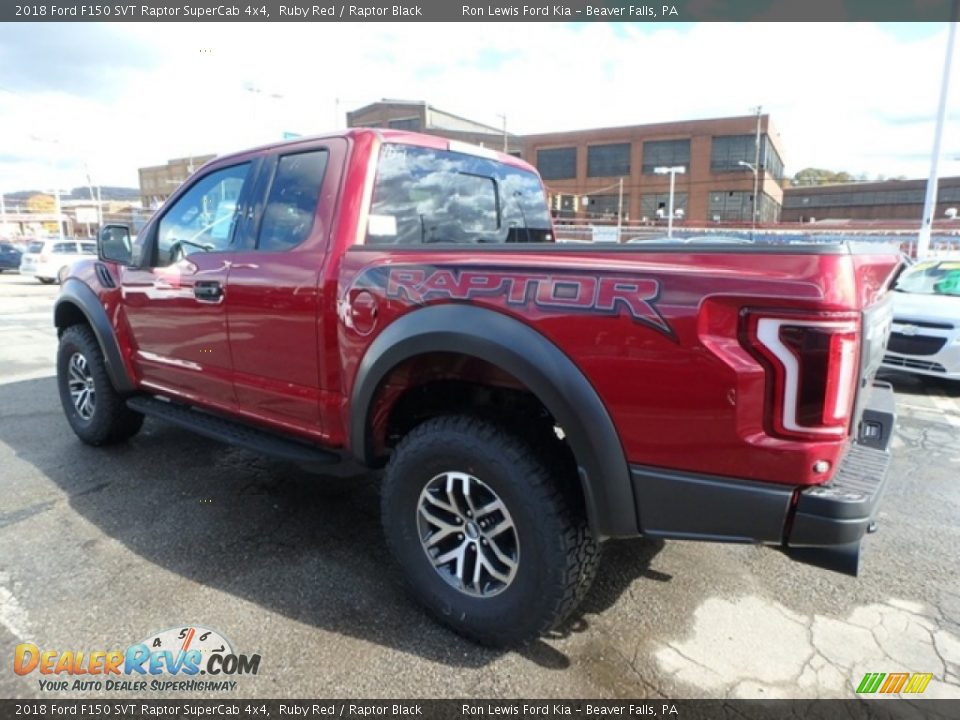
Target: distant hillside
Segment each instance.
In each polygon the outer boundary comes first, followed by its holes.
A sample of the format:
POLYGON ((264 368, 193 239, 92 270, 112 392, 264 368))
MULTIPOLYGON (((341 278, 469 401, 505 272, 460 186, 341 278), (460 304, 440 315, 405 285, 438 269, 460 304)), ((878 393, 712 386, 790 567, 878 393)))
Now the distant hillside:
MULTIPOLYGON (((135 201, 140 199, 139 189, 135 188, 108 186, 100 186, 100 193, 102 201, 135 201)), ((90 200, 90 189, 86 186, 74 188, 68 192, 64 189, 60 197, 64 200, 90 200)), ((38 190, 23 190, 3 194, 8 202, 15 201, 24 201, 34 194, 48 194, 38 190)), ((96 195, 97 188, 93 187, 96 195)))

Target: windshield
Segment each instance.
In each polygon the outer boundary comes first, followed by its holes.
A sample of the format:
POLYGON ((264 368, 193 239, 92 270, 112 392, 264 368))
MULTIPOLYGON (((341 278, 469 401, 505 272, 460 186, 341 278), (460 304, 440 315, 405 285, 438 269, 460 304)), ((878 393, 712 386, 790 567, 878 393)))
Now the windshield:
POLYGON ((553 242, 550 218, 542 186, 536 174, 480 156, 406 145, 387 144, 382 148, 368 223, 366 244, 553 242))
POLYGON ((932 295, 941 295, 960 296, 960 261, 926 261, 917 264, 904 271, 897 282, 894 289, 901 292, 932 295))

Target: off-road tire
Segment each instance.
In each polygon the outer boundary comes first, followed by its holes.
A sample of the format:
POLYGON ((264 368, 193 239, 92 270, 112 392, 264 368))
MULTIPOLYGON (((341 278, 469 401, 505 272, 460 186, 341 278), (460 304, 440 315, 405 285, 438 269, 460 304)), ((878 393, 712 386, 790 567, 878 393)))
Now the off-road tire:
POLYGON ((60 338, 57 359, 57 379, 61 403, 70 426, 78 437, 87 444, 97 446, 121 442, 135 435, 142 426, 145 416, 128 408, 124 401, 111 384, 99 344, 91 329, 85 325, 74 325, 65 329, 60 338), (92 414, 88 419, 82 417, 72 398, 70 390, 70 361, 78 353, 85 359, 93 385, 95 397, 92 414))
POLYGON ((595 572, 599 550, 578 503, 571 501, 569 479, 552 477, 549 467, 522 439, 487 421, 468 416, 445 416, 428 420, 408 433, 397 446, 386 468, 381 492, 382 518, 387 543, 414 595, 434 617, 460 634, 486 646, 505 647, 531 641, 556 627, 572 612, 588 590, 595 572), (418 518, 422 490, 436 477, 449 472, 466 473, 486 484, 505 503, 514 523, 519 549, 517 568, 512 581, 501 591, 489 597, 472 596, 452 585, 435 568, 422 544, 418 518))

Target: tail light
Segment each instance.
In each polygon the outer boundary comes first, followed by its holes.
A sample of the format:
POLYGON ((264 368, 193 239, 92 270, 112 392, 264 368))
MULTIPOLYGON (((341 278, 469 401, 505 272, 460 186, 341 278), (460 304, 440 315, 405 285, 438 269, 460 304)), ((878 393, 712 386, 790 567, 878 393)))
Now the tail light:
POLYGON ((850 423, 859 370, 860 322, 859 315, 846 313, 803 315, 748 313, 745 344, 761 361, 768 373, 767 412, 775 434, 788 437, 807 438, 841 437, 846 433, 850 423))
POLYGON ((44 263, 45 263, 49 260, 49 256, 48 255, 44 253, 39 256, 39 262, 44 263))

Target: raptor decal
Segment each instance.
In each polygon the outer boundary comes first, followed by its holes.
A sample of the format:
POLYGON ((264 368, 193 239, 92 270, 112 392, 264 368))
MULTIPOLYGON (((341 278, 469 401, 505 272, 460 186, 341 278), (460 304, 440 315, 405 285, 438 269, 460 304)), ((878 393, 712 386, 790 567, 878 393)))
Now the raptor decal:
POLYGON ((377 287, 387 298, 420 305, 437 300, 469 301, 483 297, 502 297, 508 305, 516 307, 534 306, 544 311, 586 312, 610 316, 628 315, 635 321, 649 326, 673 339, 673 330, 655 307, 661 290, 658 280, 613 274, 567 273, 538 273, 516 268, 485 268, 455 269, 419 265, 370 268, 354 282, 354 287, 377 287))

